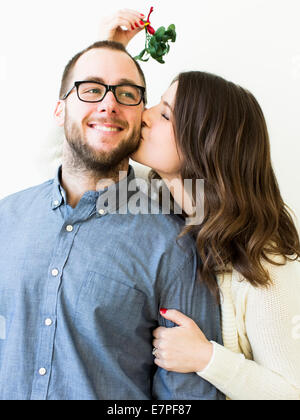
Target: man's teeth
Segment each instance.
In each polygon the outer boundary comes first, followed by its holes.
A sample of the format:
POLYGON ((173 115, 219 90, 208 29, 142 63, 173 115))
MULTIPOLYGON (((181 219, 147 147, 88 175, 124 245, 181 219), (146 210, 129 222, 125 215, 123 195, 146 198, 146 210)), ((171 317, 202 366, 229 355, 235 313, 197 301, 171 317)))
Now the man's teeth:
POLYGON ((95 125, 91 125, 91 127, 99 131, 110 132, 117 132, 121 130, 118 128, 112 127, 108 127, 95 125))

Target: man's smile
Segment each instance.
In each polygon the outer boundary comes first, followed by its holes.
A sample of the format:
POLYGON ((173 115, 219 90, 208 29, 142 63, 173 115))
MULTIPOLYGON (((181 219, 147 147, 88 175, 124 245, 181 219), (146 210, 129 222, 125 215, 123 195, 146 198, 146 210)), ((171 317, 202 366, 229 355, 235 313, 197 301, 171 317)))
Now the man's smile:
POLYGON ((112 124, 106 124, 108 123, 103 124, 96 122, 91 122, 87 124, 88 126, 88 127, 100 132, 113 133, 117 133, 123 131, 123 128, 119 126, 112 124))

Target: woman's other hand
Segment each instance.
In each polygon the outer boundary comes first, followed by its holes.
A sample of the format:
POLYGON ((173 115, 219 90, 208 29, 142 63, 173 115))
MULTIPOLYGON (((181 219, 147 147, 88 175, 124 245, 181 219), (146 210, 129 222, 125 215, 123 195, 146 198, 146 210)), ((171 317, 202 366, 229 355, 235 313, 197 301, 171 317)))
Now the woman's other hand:
POLYGON ((134 10, 126 9, 122 9, 117 12, 113 15, 105 18, 101 21, 100 26, 100 40, 108 40, 117 42, 122 43, 126 47, 132 38, 139 32, 144 29, 145 25, 143 20, 146 16, 134 10))
POLYGON ((155 338, 153 342, 153 347, 158 350, 154 350, 155 360, 155 364, 168 371, 172 371, 182 373, 201 372, 209 363, 213 354, 213 344, 208 341, 203 333, 193 320, 180 312, 176 310, 169 310, 161 309, 161 316, 175 323, 179 327, 170 328, 160 327, 154 330, 153 334, 155 338))

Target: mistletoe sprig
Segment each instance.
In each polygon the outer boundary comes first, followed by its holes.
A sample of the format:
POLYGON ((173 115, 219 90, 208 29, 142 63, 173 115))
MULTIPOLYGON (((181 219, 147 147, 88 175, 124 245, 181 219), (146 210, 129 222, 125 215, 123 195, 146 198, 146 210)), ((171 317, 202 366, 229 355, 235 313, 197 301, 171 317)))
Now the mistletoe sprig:
POLYGON ((139 55, 134 58, 136 59, 145 62, 149 61, 150 57, 151 57, 163 65, 165 62, 163 58, 170 50, 169 42, 176 42, 176 29, 174 24, 170 25, 167 29, 165 27, 161 27, 156 31, 152 28, 150 21, 150 17, 155 8, 151 7, 151 9, 146 22, 145 21, 145 26, 146 38, 145 47, 139 55))

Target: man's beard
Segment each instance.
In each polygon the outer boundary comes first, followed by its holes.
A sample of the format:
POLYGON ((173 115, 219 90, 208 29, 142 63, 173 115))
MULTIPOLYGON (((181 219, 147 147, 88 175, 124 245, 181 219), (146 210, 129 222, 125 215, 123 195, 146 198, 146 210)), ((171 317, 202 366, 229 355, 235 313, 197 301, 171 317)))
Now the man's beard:
POLYGON ((65 136, 72 155, 68 157, 68 163, 76 170, 81 170, 95 173, 103 176, 114 173, 116 171, 121 167, 123 162, 127 162, 129 156, 137 150, 139 146, 140 136, 140 128, 134 128, 129 138, 121 140, 115 149, 114 149, 109 152, 99 151, 95 151, 88 143, 81 132, 78 124, 66 116, 65 127, 65 136))

